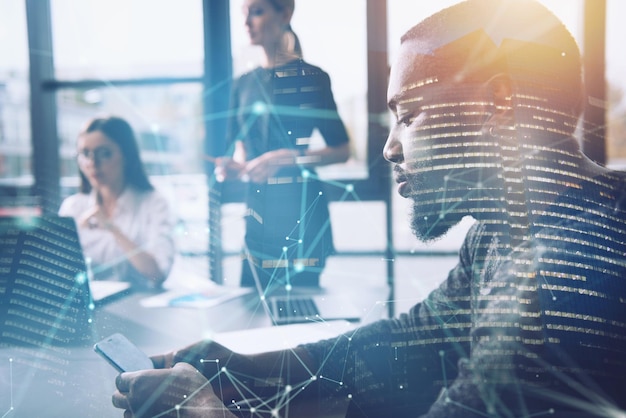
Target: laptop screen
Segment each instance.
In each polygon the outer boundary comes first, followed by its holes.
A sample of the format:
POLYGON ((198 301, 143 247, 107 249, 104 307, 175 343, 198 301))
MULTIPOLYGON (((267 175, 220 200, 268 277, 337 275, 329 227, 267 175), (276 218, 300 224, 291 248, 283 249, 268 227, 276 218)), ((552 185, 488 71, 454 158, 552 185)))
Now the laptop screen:
POLYGON ((301 323, 312 323, 322 321, 336 320, 359 321, 364 313, 343 294, 331 294, 319 288, 297 289, 262 288, 254 260, 245 247, 244 253, 249 264, 261 305, 274 325, 281 325, 301 323), (304 294, 297 291, 302 289, 304 294))
POLYGON ((94 306, 90 296, 86 268, 74 220, 66 217, 44 216, 40 217, 0 217, 0 346, 15 345, 37 346, 74 344, 88 340, 92 312, 94 306))

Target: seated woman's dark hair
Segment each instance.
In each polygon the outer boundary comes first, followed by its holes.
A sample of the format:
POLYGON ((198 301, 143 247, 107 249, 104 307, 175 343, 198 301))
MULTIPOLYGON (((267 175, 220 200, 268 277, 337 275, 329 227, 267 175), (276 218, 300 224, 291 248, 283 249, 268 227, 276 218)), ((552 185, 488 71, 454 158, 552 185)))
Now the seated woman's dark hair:
MULTIPOLYGON (((101 132, 109 139, 118 145, 124 158, 124 175, 127 184, 140 191, 148 191, 154 189, 148 178, 143 164, 140 158, 139 149, 133 129, 127 121, 119 117, 111 116, 95 118, 89 121, 79 136, 87 133, 96 132, 101 132)), ((91 190, 91 185, 83 173, 79 171, 80 175, 80 191, 88 194, 91 190)))

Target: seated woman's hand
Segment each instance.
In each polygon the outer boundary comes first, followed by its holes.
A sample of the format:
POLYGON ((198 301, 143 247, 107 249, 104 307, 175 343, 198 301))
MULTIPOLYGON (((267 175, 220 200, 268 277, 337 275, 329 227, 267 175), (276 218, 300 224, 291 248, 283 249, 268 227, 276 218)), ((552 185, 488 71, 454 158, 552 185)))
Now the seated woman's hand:
POLYGON ((92 229, 99 228, 107 228, 109 221, 102 208, 100 205, 96 205, 83 212, 77 220, 77 224, 79 227, 92 229))
POLYGON ((210 383, 197 369, 186 363, 177 363, 174 367, 165 369, 156 369, 122 373, 117 377, 116 382, 117 391, 113 394, 112 401, 114 406, 125 410, 124 414, 125 418, 153 417, 206 418, 214 417, 231 418, 235 417, 224 405, 214 392, 210 383))

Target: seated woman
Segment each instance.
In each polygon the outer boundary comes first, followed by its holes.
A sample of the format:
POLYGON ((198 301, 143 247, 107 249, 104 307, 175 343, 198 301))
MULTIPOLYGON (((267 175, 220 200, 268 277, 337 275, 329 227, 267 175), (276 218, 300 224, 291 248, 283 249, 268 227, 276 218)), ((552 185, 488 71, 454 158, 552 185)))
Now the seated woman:
POLYGON ((173 233, 174 221, 166 199, 154 189, 147 176, 140 158, 138 147, 133 130, 127 121, 118 117, 92 119, 79 135, 77 142, 77 158, 80 175, 80 192, 66 198, 59 209, 59 215, 73 217, 76 221, 80 239, 86 259, 90 259, 94 279, 122 280, 131 282, 133 287, 146 289, 160 287, 169 274, 175 255, 173 233))

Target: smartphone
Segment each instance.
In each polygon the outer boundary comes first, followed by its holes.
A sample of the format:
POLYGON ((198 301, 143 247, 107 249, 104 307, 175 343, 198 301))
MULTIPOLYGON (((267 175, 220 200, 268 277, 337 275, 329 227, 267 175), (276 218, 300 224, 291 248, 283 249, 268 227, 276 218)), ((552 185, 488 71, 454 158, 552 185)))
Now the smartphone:
POLYGON ((148 356, 123 335, 119 333, 114 334, 105 338, 94 345, 94 351, 100 355, 116 369, 120 372, 124 372, 150 369, 154 368, 152 361, 148 356))

